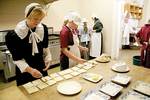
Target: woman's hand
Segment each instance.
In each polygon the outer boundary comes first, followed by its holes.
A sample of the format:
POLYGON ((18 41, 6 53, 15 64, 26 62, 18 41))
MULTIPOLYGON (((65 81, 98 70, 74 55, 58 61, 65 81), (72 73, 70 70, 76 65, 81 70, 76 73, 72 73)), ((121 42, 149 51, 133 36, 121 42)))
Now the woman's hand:
POLYGON ((51 62, 52 61, 45 61, 45 66, 47 67, 43 69, 43 71, 47 71, 49 69, 51 62))
POLYGON ((88 48, 86 47, 84 47, 80 45, 78 46, 81 51, 88 51, 88 48))
POLYGON ((83 47, 83 51, 89 52, 87 51, 90 50, 86 47, 83 47))
POLYGON ((84 59, 80 59, 78 62, 81 64, 85 63, 87 61, 84 59))
POLYGON ((31 71, 31 75, 36 78, 41 78, 43 76, 40 71, 36 70, 38 69, 34 69, 31 71))
POLYGON ((26 70, 26 72, 30 73, 34 78, 41 78, 43 76, 41 72, 36 69, 29 67, 27 67, 26 70))

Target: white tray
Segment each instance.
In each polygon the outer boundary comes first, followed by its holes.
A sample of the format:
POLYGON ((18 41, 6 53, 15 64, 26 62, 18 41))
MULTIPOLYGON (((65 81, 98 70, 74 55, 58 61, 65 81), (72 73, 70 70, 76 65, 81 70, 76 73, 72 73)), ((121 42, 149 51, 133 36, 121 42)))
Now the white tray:
POLYGON ((83 95, 82 95, 80 100, 110 100, 110 96, 107 95, 99 91, 93 90, 91 90, 89 91, 83 95))
POLYGON ((66 81, 59 83, 57 87, 57 91, 62 94, 67 95, 72 95, 76 94, 80 92, 82 88, 80 84, 81 83, 79 83, 75 81, 66 81))
POLYGON ((137 81, 133 87, 132 88, 136 91, 144 94, 150 96, 150 84, 148 83, 146 83, 141 81, 137 81))
POLYGON ((99 90, 102 92, 107 93, 105 94, 109 95, 113 97, 117 95, 123 88, 123 87, 114 83, 110 82, 107 82, 101 85, 99 90))
POLYGON ((83 73, 83 78, 87 80, 95 83, 100 81, 100 79, 101 81, 103 77, 101 75, 92 73, 85 73, 84 75, 83 73))
POLYGON ((130 91, 128 92, 120 97, 119 96, 119 100, 150 100, 150 98, 147 96, 141 94, 134 91, 130 91))
POLYGON ((114 76, 111 80, 111 81, 121 85, 127 85, 131 79, 131 77, 123 74, 118 74, 114 76))

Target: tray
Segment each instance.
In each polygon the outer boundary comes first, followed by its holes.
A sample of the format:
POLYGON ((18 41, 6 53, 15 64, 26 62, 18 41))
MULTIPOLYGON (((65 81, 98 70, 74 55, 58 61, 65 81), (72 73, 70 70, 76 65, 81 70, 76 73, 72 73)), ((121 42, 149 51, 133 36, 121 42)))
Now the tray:
POLYGON ((131 77, 123 74, 118 74, 114 76, 111 80, 111 81, 121 85, 127 85, 131 79, 131 77))
POLYGON ((60 83, 59 83, 57 87, 57 91, 62 94, 67 95, 72 95, 76 94, 80 92, 82 88, 80 84, 78 82, 74 81, 65 81, 60 83))
POLYGON ((119 96, 119 100, 150 100, 150 98, 147 96, 141 94, 134 91, 128 91, 128 92, 120 97, 119 96))
POLYGON ((110 100, 110 96, 107 95, 99 91, 93 90, 91 90, 89 91, 83 95, 82 95, 80 100, 110 100))
POLYGON ((107 83, 102 84, 99 89, 100 91, 108 95, 113 97, 117 95, 123 88, 123 87, 114 83, 110 82, 105 82, 107 83))
POLYGON ((141 81, 137 81, 133 87, 132 88, 136 91, 146 95, 150 96, 150 84, 148 83, 146 83, 141 81))
POLYGON ((83 78, 89 81, 96 83, 100 81, 100 79, 101 81, 103 77, 101 75, 92 73, 85 73, 84 75, 83 73, 83 78))

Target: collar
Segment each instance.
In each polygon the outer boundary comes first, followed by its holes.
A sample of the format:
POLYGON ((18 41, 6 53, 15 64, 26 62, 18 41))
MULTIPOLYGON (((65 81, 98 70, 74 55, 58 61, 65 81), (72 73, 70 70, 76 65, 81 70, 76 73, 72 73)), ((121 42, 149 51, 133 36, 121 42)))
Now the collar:
POLYGON ((38 42, 43 41, 44 35, 44 29, 41 23, 38 25, 37 26, 35 32, 32 32, 32 30, 28 28, 27 24, 26 26, 26 20, 22 20, 24 21, 19 22, 16 27, 15 30, 16 34, 22 39, 24 39, 28 34, 29 29, 31 33, 29 37, 29 43, 32 43, 32 53, 33 57, 36 53, 39 53, 37 43, 40 43, 38 42))
MULTIPOLYGON (((26 23, 26 20, 24 20, 20 22, 16 25, 15 31, 18 36, 22 39, 24 39, 28 34, 29 29, 30 30, 26 23)), ((37 25, 35 32, 40 38, 40 40, 43 40, 44 36, 44 29, 42 24, 41 23, 37 25)))

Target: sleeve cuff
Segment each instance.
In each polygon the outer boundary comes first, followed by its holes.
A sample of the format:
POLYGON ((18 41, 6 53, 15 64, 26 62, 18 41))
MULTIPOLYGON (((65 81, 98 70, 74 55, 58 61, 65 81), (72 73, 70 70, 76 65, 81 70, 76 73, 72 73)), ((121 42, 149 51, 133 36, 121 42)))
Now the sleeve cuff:
POLYGON ((19 68, 22 73, 26 71, 25 70, 28 66, 29 68, 29 66, 23 58, 22 60, 14 61, 14 64, 16 64, 18 68, 19 68))
POLYGON ((45 48, 44 51, 45 56, 44 60, 47 61, 51 61, 52 59, 51 54, 49 48, 45 48))

